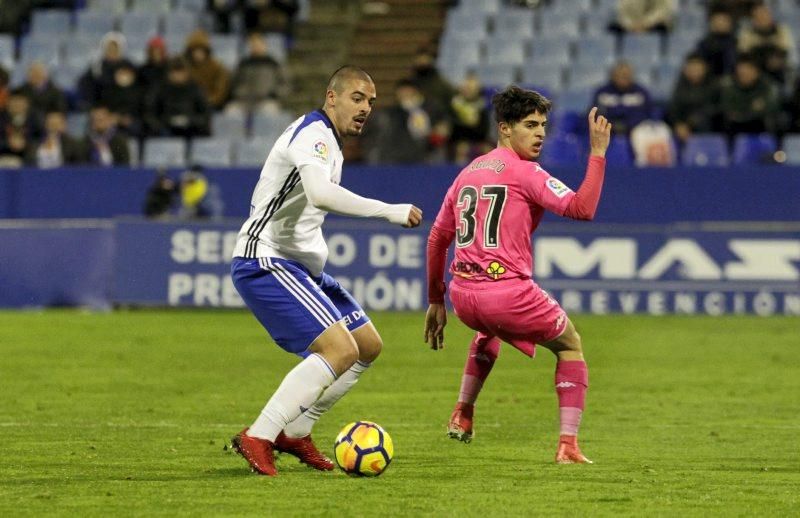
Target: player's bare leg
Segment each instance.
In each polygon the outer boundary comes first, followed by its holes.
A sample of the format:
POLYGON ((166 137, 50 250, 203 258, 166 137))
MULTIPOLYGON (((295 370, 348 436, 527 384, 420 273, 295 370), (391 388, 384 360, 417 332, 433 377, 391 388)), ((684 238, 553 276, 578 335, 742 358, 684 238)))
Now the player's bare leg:
MULTIPOLYGON (((253 470, 259 473, 273 476, 277 474, 274 464, 273 450, 286 451, 295 454, 305 462, 311 463, 312 458, 319 465, 323 464, 317 456, 324 458, 315 448, 309 437, 301 443, 279 445, 278 436, 287 424, 297 418, 303 410, 314 404, 320 393, 335 381, 337 377, 351 367, 358 357, 358 351, 355 341, 342 322, 338 322, 324 331, 312 344, 310 349, 312 353, 291 370, 286 376, 251 427, 245 429, 233 439, 233 446, 248 462, 253 470)), ((326 459, 332 469, 332 463, 326 459)))
POLYGON ((555 461, 560 464, 585 463, 593 463, 581 453, 577 440, 578 431, 585 404, 585 396, 588 385, 588 371, 583 356, 581 339, 572 322, 568 320, 565 330, 559 337, 542 345, 553 352, 557 357, 557 363, 555 377, 555 386, 559 401, 560 421, 561 425, 559 445, 555 461))
POLYGON ((477 332, 472 340, 464 369, 458 401, 450 418, 447 433, 450 438, 469 443, 474 436, 473 425, 474 406, 485 381, 489 375, 499 354, 500 342, 498 338, 477 332))
POLYGON ((311 441, 310 436, 313 427, 320 417, 326 412, 340 399, 355 386, 361 374, 367 369, 380 353, 382 348, 382 341, 380 336, 372 323, 368 322, 351 333, 359 351, 358 360, 325 390, 314 404, 303 412, 293 421, 287 425, 278 437, 276 444, 276 450, 283 451, 296 455, 303 462, 317 469, 324 470, 331 470, 334 466, 332 462, 318 451, 311 441))

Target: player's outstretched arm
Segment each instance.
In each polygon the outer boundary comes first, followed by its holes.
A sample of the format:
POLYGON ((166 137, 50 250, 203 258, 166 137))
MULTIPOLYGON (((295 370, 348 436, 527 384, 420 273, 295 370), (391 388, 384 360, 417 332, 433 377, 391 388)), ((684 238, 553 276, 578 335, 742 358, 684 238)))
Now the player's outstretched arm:
POLYGON ((426 343, 430 344, 431 349, 436 350, 444 348, 444 329, 447 323, 447 313, 445 305, 441 303, 430 304, 425 317, 424 339, 426 343))
POLYGON ((331 182, 323 173, 311 167, 303 167, 300 171, 300 176, 307 199, 314 206, 325 211, 348 216, 383 218, 392 223, 411 228, 418 226, 422 219, 422 211, 411 204, 389 204, 381 201, 359 196, 344 188, 331 182))
POLYGON ((588 115, 591 155, 595 156, 604 157, 609 146, 611 133, 612 125, 604 116, 597 116, 597 107, 593 107, 588 115))

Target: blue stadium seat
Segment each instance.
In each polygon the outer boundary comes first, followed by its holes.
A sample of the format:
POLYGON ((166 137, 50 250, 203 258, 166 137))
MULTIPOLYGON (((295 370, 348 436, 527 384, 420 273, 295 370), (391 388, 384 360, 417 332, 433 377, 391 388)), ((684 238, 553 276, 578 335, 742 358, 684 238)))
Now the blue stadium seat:
POLYGON ((477 65, 477 64, 468 65, 460 63, 456 63, 450 62, 443 66, 438 66, 438 70, 443 77, 453 85, 458 85, 465 79, 469 72, 474 71, 477 65))
POLYGON ((67 91, 76 91, 78 80, 85 71, 87 65, 77 66, 63 63, 51 69, 51 77, 55 84, 60 88, 67 91))
POLYGON ((573 86, 562 92, 557 96, 556 105, 560 110, 575 112, 580 114, 587 113, 595 88, 586 86, 578 87, 573 86))
POLYGON ((485 13, 474 11, 464 11, 457 9, 452 9, 448 12, 443 33, 443 38, 447 38, 453 36, 462 36, 462 40, 469 36, 473 39, 481 39, 487 37, 487 18, 485 13))
POLYGON ((143 165, 146 167, 169 167, 178 168, 185 167, 186 163, 186 143, 183 138, 169 137, 153 137, 147 139, 144 144, 143 165))
POLYGON ((238 36, 234 35, 220 34, 211 34, 211 45, 214 56, 226 66, 230 70, 234 70, 238 64, 240 56, 240 42, 238 36))
POLYGON ((126 12, 120 18, 120 29, 126 37, 142 37, 146 38, 154 35, 159 34, 159 27, 160 15, 155 12, 126 12))
POLYGON ((173 35, 178 36, 185 37, 199 26, 199 20, 196 13, 189 11, 175 11, 164 14, 163 18, 164 26, 164 35, 169 36, 173 35))
POLYGON ((698 41, 694 39, 683 37, 682 35, 672 34, 666 39, 666 54, 670 59, 667 61, 682 63, 687 55, 692 52, 696 48, 698 41))
POLYGON ((96 55, 99 51, 99 38, 77 38, 70 40, 69 44, 64 46, 64 57, 63 62, 68 65, 79 67, 88 68, 92 56, 96 55))
POLYGON ((594 66, 586 67, 573 67, 568 74, 570 88, 586 88, 595 89, 606 83, 608 79, 608 72, 605 68, 601 68, 594 66))
POLYGON ((800 165, 800 134, 790 134, 784 137, 782 148, 786 155, 786 163, 793 165, 800 165))
POLYGON ((161 14, 168 13, 172 8, 170 0, 132 0, 131 10, 138 12, 161 13, 161 14))
POLYGON ((127 11, 127 0, 88 0, 87 7, 89 10, 109 12, 116 14, 121 14, 127 11))
POLYGON ((288 56, 286 36, 279 33, 270 33, 265 36, 267 42, 268 54, 275 58, 278 62, 285 63, 288 56))
POLYGON ((506 39, 505 37, 501 39, 493 38, 486 42, 486 57, 485 62, 500 65, 504 65, 521 66, 525 61, 525 42, 520 39, 506 39))
POLYGON ((577 40, 575 44, 577 61, 588 64, 593 63, 597 66, 609 66, 616 61, 615 42, 614 37, 609 35, 601 36, 585 36, 577 40))
POLYGON ((227 138, 211 137, 193 139, 191 146, 190 159, 190 163, 197 164, 208 167, 230 167, 232 163, 231 151, 232 147, 231 140, 227 138))
POLYGON ((772 162, 774 155, 778 148, 776 138, 770 134, 739 134, 734 138, 733 153, 733 164, 760 164, 772 162))
POLYGON ((570 0, 566 2, 562 1, 560 2, 552 2, 549 9, 554 12, 569 14, 570 13, 581 13, 594 12, 594 8, 592 0, 570 0))
POLYGON ((606 154, 606 161, 612 167, 629 167, 633 166, 634 162, 633 150, 629 138, 623 135, 616 135, 612 137, 612 139, 606 154))
POLYGON ((81 137, 86 133, 88 118, 88 114, 84 112, 71 112, 67 114, 67 130, 70 135, 77 137, 81 137))
POLYGON ((656 65, 661 59, 661 43, 660 36, 656 34, 625 34, 622 39, 620 57, 632 63, 633 65, 639 67, 656 65))
POLYGON ((200 13, 204 11, 207 4, 206 0, 175 0, 175 9, 180 10, 195 12, 200 13))
POLYGON ((102 36, 108 32, 114 30, 116 21, 116 15, 112 12, 88 10, 77 11, 75 26, 75 32, 83 36, 102 36))
POLYGON ((561 91, 564 86, 564 69, 562 65, 551 63, 540 64, 536 63, 526 64, 522 69, 522 73, 521 82, 527 86, 532 87, 537 90, 545 89, 546 95, 551 96, 561 91))
POLYGON ((571 60, 570 53, 570 43, 562 38, 537 38, 529 43, 528 47, 530 56, 526 63, 545 64, 556 64, 564 66, 569 64, 571 60))
POLYGON ((681 164, 688 166, 725 166, 729 165, 728 147, 724 136, 716 134, 691 135, 686 142, 682 151, 681 164))
POLYGON ((578 19, 562 19, 556 18, 550 21, 541 20, 538 35, 544 37, 560 37, 569 40, 574 40, 578 38, 580 34, 580 25, 578 19))
POLYGON ((246 118, 244 112, 221 112, 212 114, 211 128, 213 136, 220 137, 226 136, 230 138, 244 138, 246 131, 246 118))
POLYGON ((543 146, 541 155, 538 161, 545 168, 549 168, 559 166, 573 166, 583 162, 583 154, 579 140, 576 136, 569 134, 558 134, 550 137, 543 146))
POLYGON ((506 7, 495 16, 493 35, 506 35, 515 37, 528 39, 534 36, 534 12, 530 9, 506 7))
POLYGON ((0 65, 7 69, 10 69, 14 67, 15 59, 15 45, 13 36, 9 34, 0 34, 0 65))
POLYGON ((255 136, 265 137, 269 136, 280 135, 295 118, 285 113, 273 114, 269 113, 257 112, 253 115, 252 126, 252 135, 255 136))
POLYGON ((258 137, 237 141, 234 156, 234 165, 241 167, 262 167, 271 148, 278 136, 271 137, 273 138, 258 137))
POLYGON ((480 81, 485 87, 504 87, 511 83, 516 82, 517 76, 516 68, 512 65, 492 63, 482 63, 475 68, 480 81))
POLYGON ((501 0, 461 0, 457 9, 466 11, 481 12, 489 14, 497 13, 501 8, 501 0))
POLYGON ((22 41, 20 49, 19 66, 25 68, 34 61, 40 61, 50 66, 54 66, 60 64, 60 49, 61 41, 57 39, 48 40, 35 39, 28 37, 22 41))
POLYGON ((71 12, 67 10, 57 9, 37 9, 32 12, 31 27, 31 32, 39 34, 61 34, 68 33, 71 29, 71 12))
POLYGON ((469 40, 460 45, 450 45, 443 47, 436 61, 442 69, 462 69, 475 67, 481 60, 481 52, 480 43, 473 40, 469 40))

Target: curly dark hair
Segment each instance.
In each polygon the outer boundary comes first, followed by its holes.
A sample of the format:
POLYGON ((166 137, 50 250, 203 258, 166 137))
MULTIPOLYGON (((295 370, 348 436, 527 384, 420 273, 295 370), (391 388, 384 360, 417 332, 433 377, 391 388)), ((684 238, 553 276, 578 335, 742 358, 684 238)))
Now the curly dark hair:
POLYGON ((510 85, 504 90, 495 94, 492 99, 492 103, 494 107, 495 117, 497 122, 505 122, 511 124, 518 122, 533 112, 537 112, 541 114, 547 114, 550 110, 552 106, 552 102, 538 92, 530 90, 526 90, 515 85, 510 85))

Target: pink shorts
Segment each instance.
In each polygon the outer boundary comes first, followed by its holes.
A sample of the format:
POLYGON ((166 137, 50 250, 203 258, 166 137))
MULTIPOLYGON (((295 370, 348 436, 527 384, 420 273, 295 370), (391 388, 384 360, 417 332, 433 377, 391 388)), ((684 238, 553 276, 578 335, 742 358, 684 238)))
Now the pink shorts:
POLYGON ((567 315, 557 302, 531 279, 510 279, 495 283, 467 281, 455 277, 450 284, 450 299, 457 315, 462 322, 473 330, 497 337, 510 344, 529 356, 534 357, 536 344, 550 341, 561 335, 566 328, 568 320, 567 315))

